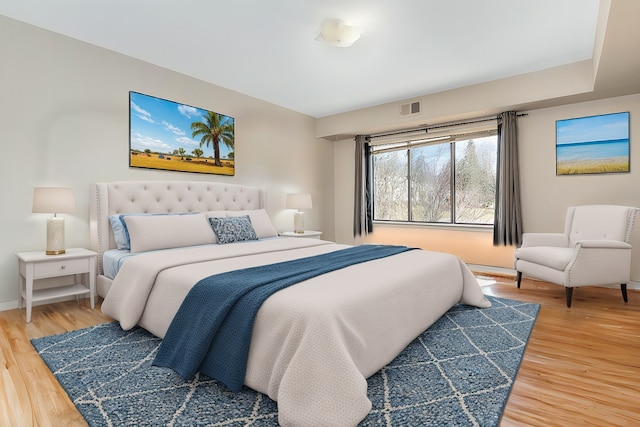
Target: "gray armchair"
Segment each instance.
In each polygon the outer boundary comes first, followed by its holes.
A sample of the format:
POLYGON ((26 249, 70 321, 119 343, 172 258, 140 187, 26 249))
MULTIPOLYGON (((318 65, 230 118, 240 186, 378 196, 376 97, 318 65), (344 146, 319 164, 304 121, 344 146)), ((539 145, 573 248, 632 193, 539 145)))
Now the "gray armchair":
POLYGON ((571 307, 572 296, 574 287, 620 285, 624 301, 628 302, 627 291, 627 284, 630 280, 631 254, 631 236, 638 209, 633 207, 610 205, 587 205, 568 208, 566 217, 564 233, 523 233, 523 245, 515 251, 515 269, 517 273, 517 287, 520 288, 522 275, 565 286, 567 307, 571 307))

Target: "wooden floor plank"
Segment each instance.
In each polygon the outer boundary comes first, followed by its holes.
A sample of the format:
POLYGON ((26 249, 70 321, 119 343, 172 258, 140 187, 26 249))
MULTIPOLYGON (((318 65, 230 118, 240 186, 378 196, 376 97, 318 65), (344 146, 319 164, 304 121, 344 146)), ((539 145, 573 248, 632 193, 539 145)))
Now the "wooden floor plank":
MULTIPOLYGON (((521 289, 517 289, 512 277, 497 275, 495 284, 483 287, 486 294, 541 304, 541 308, 529 341, 521 366, 504 411, 501 426, 640 426, 640 292, 629 290, 629 303, 624 303, 619 289, 579 288, 574 291, 572 308, 566 308, 564 288, 552 284, 524 279, 521 289)), ((25 324, 24 310, 0 311, 0 425, 19 426, 85 426, 84 420, 30 344, 30 339, 82 328, 111 321, 100 312, 100 303, 92 310, 86 299, 33 307, 32 323, 25 324)))

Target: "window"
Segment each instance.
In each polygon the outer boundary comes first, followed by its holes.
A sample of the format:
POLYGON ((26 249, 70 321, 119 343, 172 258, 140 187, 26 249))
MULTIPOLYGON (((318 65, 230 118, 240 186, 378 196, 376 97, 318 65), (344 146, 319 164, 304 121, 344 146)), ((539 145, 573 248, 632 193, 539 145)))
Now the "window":
POLYGON ((495 125, 491 129, 456 135, 447 135, 425 139, 385 142, 377 142, 372 138, 372 179, 374 220, 420 223, 493 225, 496 183, 497 139, 495 125))

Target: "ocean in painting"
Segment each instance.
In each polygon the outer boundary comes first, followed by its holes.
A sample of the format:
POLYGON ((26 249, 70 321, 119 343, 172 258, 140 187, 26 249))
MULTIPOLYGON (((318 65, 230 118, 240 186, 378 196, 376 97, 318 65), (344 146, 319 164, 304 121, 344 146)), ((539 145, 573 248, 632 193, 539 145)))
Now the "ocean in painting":
POLYGON ((557 144, 557 163, 571 163, 576 162, 600 160, 619 157, 629 157, 629 138, 621 139, 575 143, 557 144))

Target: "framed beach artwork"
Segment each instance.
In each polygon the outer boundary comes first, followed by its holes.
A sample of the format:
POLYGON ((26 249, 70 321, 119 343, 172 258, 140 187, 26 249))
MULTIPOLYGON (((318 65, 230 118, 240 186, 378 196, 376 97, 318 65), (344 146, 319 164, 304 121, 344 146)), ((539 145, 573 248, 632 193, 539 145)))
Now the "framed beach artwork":
POLYGON ((630 116, 628 111, 616 113, 560 120, 556 120, 556 175, 616 173, 630 172, 630 116))
POLYGON ((235 136, 234 118, 219 113, 131 91, 129 95, 130 128, 129 149, 129 167, 186 172, 231 175, 235 174, 235 136))

